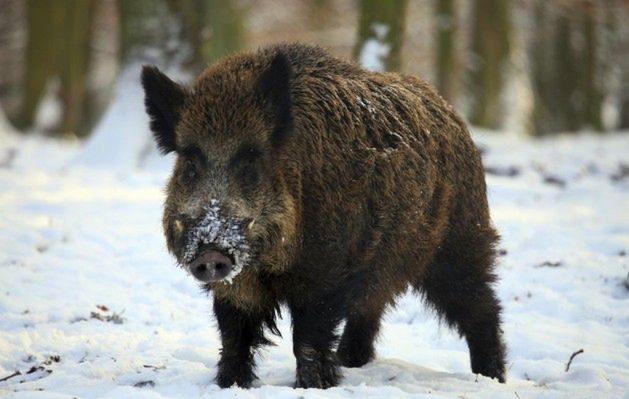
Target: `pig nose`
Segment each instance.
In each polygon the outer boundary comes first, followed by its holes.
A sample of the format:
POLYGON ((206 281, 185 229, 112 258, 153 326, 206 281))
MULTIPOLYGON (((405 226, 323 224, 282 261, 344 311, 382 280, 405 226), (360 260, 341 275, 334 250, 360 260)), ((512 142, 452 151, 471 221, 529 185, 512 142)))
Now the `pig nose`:
POLYGON ((232 269, 232 262, 230 258, 218 250, 213 249, 209 249, 201 252, 197 258, 190 263, 189 270, 195 278, 203 282, 209 282, 218 281, 228 276, 232 269))

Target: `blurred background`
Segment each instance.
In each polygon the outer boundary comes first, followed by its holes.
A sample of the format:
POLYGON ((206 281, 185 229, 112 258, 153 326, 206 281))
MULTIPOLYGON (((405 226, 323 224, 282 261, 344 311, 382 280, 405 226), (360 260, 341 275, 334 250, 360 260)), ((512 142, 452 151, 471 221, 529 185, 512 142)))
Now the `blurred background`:
POLYGON ((208 63, 234 51, 252 49, 280 41, 297 41, 322 45, 340 57, 357 60, 366 67, 417 75, 432 82, 473 126, 537 136, 585 130, 604 132, 629 128, 629 1, 615 0, 284 0, 0 0, 0 106, 10 124, 24 134, 36 132, 64 139, 83 139, 93 134, 102 118, 123 118, 124 104, 142 99, 137 90, 141 64, 155 64, 182 81, 189 81, 208 63))

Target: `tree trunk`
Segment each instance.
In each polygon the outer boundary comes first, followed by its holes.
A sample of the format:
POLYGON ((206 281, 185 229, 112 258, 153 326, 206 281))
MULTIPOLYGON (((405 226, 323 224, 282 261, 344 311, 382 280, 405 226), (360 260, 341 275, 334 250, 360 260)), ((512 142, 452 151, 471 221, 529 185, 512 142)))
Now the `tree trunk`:
POLYGON ((374 0, 361 0, 359 4, 360 15, 357 44, 354 49, 354 56, 364 67, 376 70, 399 71, 401 66, 401 50, 404 39, 406 8, 407 8, 407 0, 390 0, 386 1, 374 0))
POLYGON ((600 31, 597 27, 596 17, 599 11, 595 8, 593 4, 587 2, 584 6, 582 18, 578 28, 583 32, 584 38, 584 44, 579 58, 583 60, 579 86, 582 88, 584 104, 582 106, 582 115, 581 126, 591 128, 599 131, 603 131, 602 112, 602 105, 604 97, 604 88, 599 80, 603 70, 602 65, 597 53, 597 49, 600 43, 600 31))
POLYGON ((244 15, 242 7, 238 5, 238 1, 212 0, 204 0, 205 9, 204 13, 207 25, 202 28, 209 33, 203 38, 205 39, 201 46, 201 53, 202 59, 205 63, 213 61, 230 53, 240 50, 244 47, 245 28, 244 27, 244 15))
POLYGON ((475 0, 473 7, 472 34, 472 64, 469 74, 469 80, 471 107, 469 114, 470 121, 475 125, 491 128, 500 128, 505 107, 501 103, 501 97, 505 83, 510 51, 511 22, 509 0, 475 0))
POLYGON ((46 0, 31 0, 26 3, 26 14, 28 34, 27 38, 22 90, 22 98, 19 115, 13 124, 21 131, 32 126, 37 108, 43 95, 47 83, 55 70, 54 59, 55 61, 54 36, 51 31, 51 25, 50 21, 53 17, 53 9, 58 6, 46 0))
POLYGON ((598 51, 609 49, 610 43, 606 43, 608 35, 604 35, 605 29, 611 28, 600 23, 599 18, 606 4, 601 5, 587 0, 572 3, 568 6, 560 3, 538 0, 536 4, 535 17, 536 24, 529 50, 529 56, 532 65, 531 76, 534 99, 532 134, 543 135, 568 131, 577 131, 584 128, 589 128, 600 131, 605 128, 603 121, 602 108, 607 89, 603 78, 610 67, 611 51, 598 51))
POLYGON ((90 55, 91 28, 93 5, 93 1, 77 0, 67 0, 60 2, 64 7, 64 16, 58 31, 63 41, 59 54, 60 99, 63 106, 63 115, 58 129, 62 134, 83 137, 89 134, 90 121, 86 119, 89 114, 87 110, 87 78, 90 55))
POLYGON ((123 59, 128 60, 128 56, 146 59, 148 53, 157 51, 160 56, 150 62, 172 64, 194 74, 200 71, 207 63, 227 54, 241 49, 244 45, 244 16, 242 8, 233 0, 164 0, 160 1, 148 0, 120 0, 122 23, 122 37, 123 59), (164 29, 165 25, 171 29, 164 29))
POLYGON ((87 134, 87 113, 84 109, 88 66, 90 57, 90 30, 93 4, 91 0, 29 0, 26 8, 28 33, 21 110, 14 125, 22 130, 33 126, 35 116, 47 86, 57 79, 59 83, 58 95, 61 106, 61 113, 58 125, 50 128, 62 136, 83 136, 87 134))
POLYGON ((455 4, 455 0, 436 0, 436 8, 435 12, 436 16, 437 37, 436 76, 436 86, 442 96, 452 102, 454 98, 455 70, 455 40, 454 40, 456 25, 455 4))

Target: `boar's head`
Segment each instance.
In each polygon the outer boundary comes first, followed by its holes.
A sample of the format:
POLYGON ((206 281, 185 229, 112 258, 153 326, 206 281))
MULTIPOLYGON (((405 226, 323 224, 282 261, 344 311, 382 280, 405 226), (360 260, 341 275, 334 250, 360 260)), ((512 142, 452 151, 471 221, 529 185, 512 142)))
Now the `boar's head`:
POLYGON ((291 168, 286 156, 293 131, 293 114, 291 100, 291 66, 285 55, 278 51, 265 57, 238 56, 227 59, 206 69, 190 88, 174 82, 153 66, 145 66, 142 71, 142 83, 145 93, 145 106, 150 119, 150 127, 159 148, 163 153, 176 152, 174 170, 167 186, 163 218, 163 225, 168 248, 180 264, 203 283, 229 282, 241 271, 258 266, 266 259, 281 263, 277 257, 295 225, 295 209, 287 184, 287 173, 291 168))

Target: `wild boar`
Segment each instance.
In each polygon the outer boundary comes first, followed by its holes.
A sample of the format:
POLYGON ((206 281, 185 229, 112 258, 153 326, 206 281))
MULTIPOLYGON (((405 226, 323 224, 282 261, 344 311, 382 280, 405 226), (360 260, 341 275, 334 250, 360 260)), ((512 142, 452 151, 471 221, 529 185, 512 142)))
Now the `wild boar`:
POLYGON ((249 387, 254 379, 254 350, 267 343, 265 328, 278 334, 275 319, 281 304, 291 311, 297 387, 329 388, 340 383, 339 365, 358 368, 374 358, 374 345, 383 312, 410 286, 452 327, 468 341, 472 371, 505 382, 505 348, 501 336, 500 305, 492 287, 498 235, 491 223, 481 158, 463 121, 429 84, 412 76, 367 71, 352 63, 335 58, 320 48, 297 44, 282 44, 226 58, 206 68, 190 87, 175 83, 153 66, 145 66, 142 73, 146 110, 151 119, 150 127, 161 152, 177 154, 165 201, 163 224, 169 252, 213 294, 213 306, 222 342, 216 380, 221 387, 249 387), (344 319, 346 323, 340 341, 334 331, 344 319))

